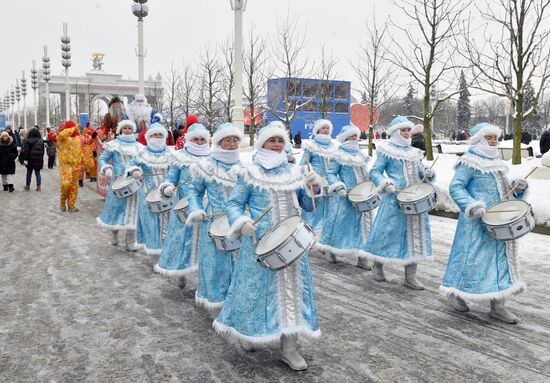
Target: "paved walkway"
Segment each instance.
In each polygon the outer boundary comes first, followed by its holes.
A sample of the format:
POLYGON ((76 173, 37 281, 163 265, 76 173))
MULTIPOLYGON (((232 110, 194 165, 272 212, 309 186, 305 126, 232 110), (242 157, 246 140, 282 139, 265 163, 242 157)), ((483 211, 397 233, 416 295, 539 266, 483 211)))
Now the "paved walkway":
POLYGON ((419 268, 420 280, 429 288, 423 292, 414 292, 402 287, 403 270, 388 266, 389 283, 375 283, 370 273, 343 262, 333 265, 318 257, 312 258, 323 337, 316 343, 302 342, 302 351, 310 366, 306 372, 294 373, 278 360, 277 349, 247 353, 216 336, 206 313, 194 307, 194 281, 183 291, 172 282, 151 272, 156 259, 142 254, 129 254, 108 244, 108 234, 94 222, 103 204, 88 183, 79 195, 80 213, 61 213, 58 209, 57 170, 43 170, 43 192, 23 192, 24 168, 18 167, 15 193, 0 192, 1 215, 0 242, 0 382, 363 382, 550 382, 550 249, 550 237, 531 233, 520 243, 524 278, 530 291, 510 301, 510 307, 523 321, 514 326, 494 322, 487 316, 487 307, 473 305, 473 312, 463 315, 454 312, 437 291, 454 233, 456 221, 440 217, 431 217, 436 262, 419 268))

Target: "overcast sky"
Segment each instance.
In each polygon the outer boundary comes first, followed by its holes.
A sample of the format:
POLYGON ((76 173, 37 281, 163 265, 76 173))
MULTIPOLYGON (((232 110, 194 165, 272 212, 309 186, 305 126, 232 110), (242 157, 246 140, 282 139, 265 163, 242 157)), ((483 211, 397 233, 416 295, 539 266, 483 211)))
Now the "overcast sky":
MULTIPOLYGON (((131 11, 132 0, 35 0, 13 1, 2 1, 2 12, 1 25, 3 33, 0 78, 0 95, 3 96, 25 69, 27 78, 34 58, 40 66, 44 45, 48 45, 52 75, 62 74, 60 40, 63 22, 69 22, 69 34, 72 40, 72 60, 71 75, 83 75, 93 67, 90 58, 92 52, 105 52, 104 71, 137 79, 137 60, 135 53, 137 42, 136 18, 131 11)), ((376 1, 376 17, 381 23, 391 14, 394 22, 405 22, 403 15, 389 1, 359 0, 280 0, 276 1, 260 0, 249 0, 244 17, 244 36, 253 21, 258 32, 265 35, 273 35, 278 17, 284 17, 288 13, 297 15, 301 24, 307 28, 308 37, 306 50, 310 57, 317 60, 321 41, 339 60, 338 71, 342 80, 355 81, 355 76, 349 60, 355 60, 358 47, 366 33, 365 23, 371 19, 376 1)), ((149 0, 150 14, 145 20, 145 45, 147 52, 145 67, 146 76, 166 73, 172 61, 178 66, 182 59, 195 60, 204 44, 220 42, 232 34, 233 18, 229 0, 149 0)))

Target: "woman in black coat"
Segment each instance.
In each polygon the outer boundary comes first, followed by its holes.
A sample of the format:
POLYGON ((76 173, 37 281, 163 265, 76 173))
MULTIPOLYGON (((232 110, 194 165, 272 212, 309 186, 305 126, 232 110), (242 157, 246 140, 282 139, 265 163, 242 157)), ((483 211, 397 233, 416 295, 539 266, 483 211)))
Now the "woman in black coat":
POLYGON ((43 167, 44 157, 44 142, 38 129, 33 127, 28 133, 27 137, 23 142, 21 151, 19 157, 20 162, 27 167, 26 182, 25 190, 29 191, 30 189, 31 180, 33 171, 35 172, 37 186, 36 191, 41 191, 41 178, 40 171, 43 167))
POLYGON ((14 192, 13 180, 13 176, 15 173, 16 168, 15 161, 17 157, 18 153, 17 148, 14 144, 14 140, 9 134, 8 132, 4 131, 0 134, 0 173, 2 181, 4 191, 14 192))

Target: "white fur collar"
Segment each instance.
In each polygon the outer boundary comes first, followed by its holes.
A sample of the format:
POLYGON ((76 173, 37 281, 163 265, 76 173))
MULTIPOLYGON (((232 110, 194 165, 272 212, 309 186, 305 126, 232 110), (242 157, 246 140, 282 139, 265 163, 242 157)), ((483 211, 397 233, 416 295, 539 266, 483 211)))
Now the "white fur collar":
POLYGON ((284 191, 293 191, 297 189, 305 187, 305 178, 300 166, 290 166, 290 172, 279 174, 267 174, 258 164, 253 164, 246 168, 241 168, 237 171, 243 178, 246 183, 256 188, 265 190, 284 191))
POLYGON ((355 167, 366 167, 370 159, 370 157, 364 155, 360 150, 354 155, 341 149, 337 153, 337 161, 342 165, 350 166, 355 167))
POLYGON ((377 153, 381 155, 399 160, 412 161, 417 161, 423 159, 423 155, 422 151, 416 148, 410 146, 408 150, 402 149, 395 145, 389 144, 379 144, 376 149, 377 153))
POLYGON ((333 160, 337 158, 338 154, 337 153, 338 147, 333 143, 325 147, 318 144, 313 140, 311 140, 305 143, 305 151, 308 151, 318 156, 329 160, 333 160))
POLYGON ((133 157, 137 156, 139 151, 143 148, 143 145, 138 142, 126 143, 121 142, 121 140, 116 139, 107 142, 103 144, 103 148, 105 151, 118 152, 123 155, 128 155, 133 157))
POLYGON ((170 153, 171 161, 171 165, 181 168, 190 166, 192 164, 201 162, 206 160, 207 156, 195 156, 191 154, 184 149, 181 149, 170 153))
POLYGON ((226 170, 209 161, 200 161, 189 165, 189 168, 193 177, 199 177, 208 182, 215 182, 224 186, 225 187, 234 187, 237 181, 238 173, 236 169, 241 167, 239 163, 233 164, 229 170, 226 170))
POLYGON ((154 153, 148 150, 146 146, 139 151, 137 158, 138 162, 147 166, 151 168, 160 169, 167 169, 171 163, 172 159, 169 149, 166 149, 162 152, 154 153))
POLYGON ((494 174, 499 172, 508 173, 508 168, 505 162, 499 159, 492 159, 484 158, 480 156, 467 152, 457 160, 455 167, 461 164, 469 167, 479 171, 483 173, 492 173, 494 174))

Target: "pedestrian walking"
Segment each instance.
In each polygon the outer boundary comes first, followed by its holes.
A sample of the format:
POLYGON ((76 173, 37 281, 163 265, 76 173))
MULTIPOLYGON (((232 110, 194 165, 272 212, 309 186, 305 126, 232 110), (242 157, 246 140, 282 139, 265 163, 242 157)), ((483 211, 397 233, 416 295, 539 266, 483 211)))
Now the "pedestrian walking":
POLYGON ((14 192, 13 180, 13 176, 15 173, 16 168, 15 161, 18 155, 17 148, 14 143, 14 139, 8 132, 4 131, 0 134, 0 173, 2 181, 4 191, 14 192))
POLYGON ((22 143, 22 148, 19 156, 19 160, 21 164, 25 165, 27 169, 25 190, 30 192, 30 186, 33 172, 35 173, 36 183, 36 191, 41 191, 41 176, 40 172, 43 167, 44 155, 45 150, 44 147, 44 143, 40 131, 34 127, 29 130, 26 138, 22 143))

